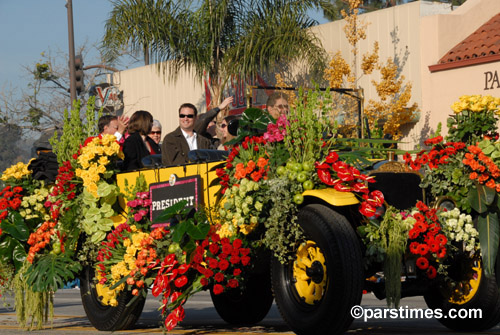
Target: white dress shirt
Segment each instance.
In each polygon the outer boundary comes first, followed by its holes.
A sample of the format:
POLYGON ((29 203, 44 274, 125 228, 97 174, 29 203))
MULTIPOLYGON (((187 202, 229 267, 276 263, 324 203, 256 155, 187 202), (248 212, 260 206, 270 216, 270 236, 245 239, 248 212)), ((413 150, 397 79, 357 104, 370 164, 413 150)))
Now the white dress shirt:
POLYGON ((190 150, 197 150, 197 133, 193 131, 193 135, 191 136, 189 136, 182 128, 181 131, 187 142, 190 150))

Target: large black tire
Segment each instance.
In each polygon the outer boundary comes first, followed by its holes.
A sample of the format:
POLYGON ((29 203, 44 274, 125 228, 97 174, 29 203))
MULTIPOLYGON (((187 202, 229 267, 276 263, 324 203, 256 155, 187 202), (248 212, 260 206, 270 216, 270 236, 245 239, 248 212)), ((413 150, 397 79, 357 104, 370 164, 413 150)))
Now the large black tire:
POLYGON ((216 310, 219 315, 225 322, 235 325, 253 325, 263 320, 268 313, 273 303, 273 298, 270 275, 270 255, 261 253, 257 256, 259 263, 256 272, 249 274, 245 281, 244 289, 239 288, 231 289, 221 294, 216 295, 210 290, 211 297, 216 310))
POLYGON ((312 204, 306 206, 299 211, 298 222, 304 231, 307 241, 299 247, 295 260, 286 264, 282 264, 275 258, 272 263, 272 284, 276 303, 283 318, 296 334, 342 334, 348 329, 353 320, 350 312, 353 305, 360 305, 364 279, 361 247, 355 231, 346 218, 328 207, 318 204, 312 204))
POLYGON ((94 269, 91 267, 85 267, 81 280, 81 293, 82 303, 87 316, 92 325, 97 329, 101 331, 111 331, 128 329, 134 326, 141 314, 145 303, 145 297, 139 296, 130 306, 126 306, 131 300, 133 296, 130 291, 122 291, 117 298, 119 306, 113 307, 102 304, 100 301, 93 282, 94 274, 94 269))
POLYGON ((500 297, 498 280, 500 273, 500 257, 497 258, 495 275, 491 277, 486 277, 482 269, 479 269, 475 285, 478 289, 473 289, 466 301, 459 303, 450 302, 443 294, 439 287, 432 287, 424 296, 426 303, 429 308, 442 310, 443 316, 437 320, 448 328, 452 330, 464 332, 477 331, 483 331, 492 328, 500 322, 500 297), (450 318, 448 314, 451 309, 454 309, 453 316, 468 312, 470 317, 465 319, 461 318, 450 318), (481 310, 482 317, 470 315, 471 310, 481 310))

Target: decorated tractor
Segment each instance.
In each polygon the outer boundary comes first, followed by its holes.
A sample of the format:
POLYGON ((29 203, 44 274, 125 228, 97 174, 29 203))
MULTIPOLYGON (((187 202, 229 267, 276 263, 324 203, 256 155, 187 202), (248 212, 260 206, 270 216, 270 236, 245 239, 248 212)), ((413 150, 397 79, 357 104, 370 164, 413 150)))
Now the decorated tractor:
POLYGON ((0 248, 5 247, 7 238, 20 257, 9 259, 15 266, 0 273, 3 278, 11 274, 19 295, 27 291, 44 299, 71 278, 80 277, 82 302, 89 319, 97 329, 109 331, 130 328, 140 316, 148 290, 160 299, 165 328, 170 331, 185 317, 184 304, 194 293, 209 289, 216 311, 228 324, 251 325, 264 319, 274 300, 284 320, 296 334, 342 334, 353 322, 352 307, 361 303, 363 292, 372 292, 380 299, 386 299, 389 307, 398 307, 402 297, 422 295, 430 309, 441 309, 443 316, 452 310, 480 310, 480 317, 438 319, 449 329, 464 331, 478 331, 494 327, 500 320, 498 240, 499 236, 498 207, 500 143, 494 141, 499 100, 488 97, 462 97, 449 121, 446 140, 438 134, 425 142, 426 150, 404 154, 382 145, 396 141, 378 140, 354 140, 340 136, 338 129, 327 117, 332 103, 327 93, 309 92, 307 103, 299 101, 289 114, 274 120, 263 111, 251 108, 242 114, 236 136, 227 151, 194 151, 189 154, 193 164, 171 167, 153 167, 136 171, 114 173, 112 166, 121 153, 112 138, 97 138, 60 168, 56 184, 43 195, 44 186, 31 191, 45 200, 43 208, 29 213, 40 215, 31 226, 23 202, 34 208, 22 185, 31 175, 26 171, 14 178, 15 171, 6 171, 4 179, 14 187, 3 191, 2 196, 10 202, 2 216, 0 248), (402 161, 383 161, 387 151, 401 155, 402 161))

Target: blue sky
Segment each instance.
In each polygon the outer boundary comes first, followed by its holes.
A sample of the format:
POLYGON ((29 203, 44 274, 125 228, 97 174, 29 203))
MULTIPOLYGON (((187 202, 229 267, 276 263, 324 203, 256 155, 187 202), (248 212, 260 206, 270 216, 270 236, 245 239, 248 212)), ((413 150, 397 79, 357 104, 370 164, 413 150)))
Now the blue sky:
MULTIPOLYGON (((30 66, 43 58, 39 55, 44 51, 53 53, 61 52, 68 53, 68 37, 66 0, 0 0, 0 90, 10 84, 14 87, 25 87, 28 80, 26 72, 23 70, 23 66, 30 66)), ((103 34, 105 21, 111 8, 109 1, 105 0, 73 0, 73 12, 75 43, 75 48, 87 42, 89 46, 97 44, 103 34)), ((97 60, 98 53, 95 49, 92 53, 97 60)))
MULTIPOLYGON (((66 0, 0 0, 0 91, 8 87, 24 89, 29 81, 29 76, 22 66, 31 66, 42 59, 41 52, 50 52, 53 56, 59 52, 68 53, 68 40, 66 0)), ((98 44, 104 32, 104 23, 112 7, 108 0, 73 0, 73 13, 75 44, 75 49, 86 43, 90 47, 98 44)), ((97 49, 90 48, 90 53, 84 61, 86 66, 99 59, 97 49)), ((321 16, 317 15, 316 20, 322 20, 321 16)))

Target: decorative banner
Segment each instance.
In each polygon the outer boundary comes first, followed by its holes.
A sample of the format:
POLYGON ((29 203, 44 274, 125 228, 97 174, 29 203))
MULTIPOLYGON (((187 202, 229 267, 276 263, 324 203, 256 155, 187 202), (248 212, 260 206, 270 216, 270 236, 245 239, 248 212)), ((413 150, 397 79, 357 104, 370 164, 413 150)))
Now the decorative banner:
MULTIPOLYGON (((183 178, 178 178, 173 174, 169 179, 169 181, 150 184, 150 198, 152 201, 150 214, 152 222, 156 218, 167 208, 183 200, 187 200, 187 208, 197 208, 199 203, 199 196, 201 193, 201 179, 200 175, 183 178)), ((168 226, 168 222, 154 224, 152 227, 168 226)))

